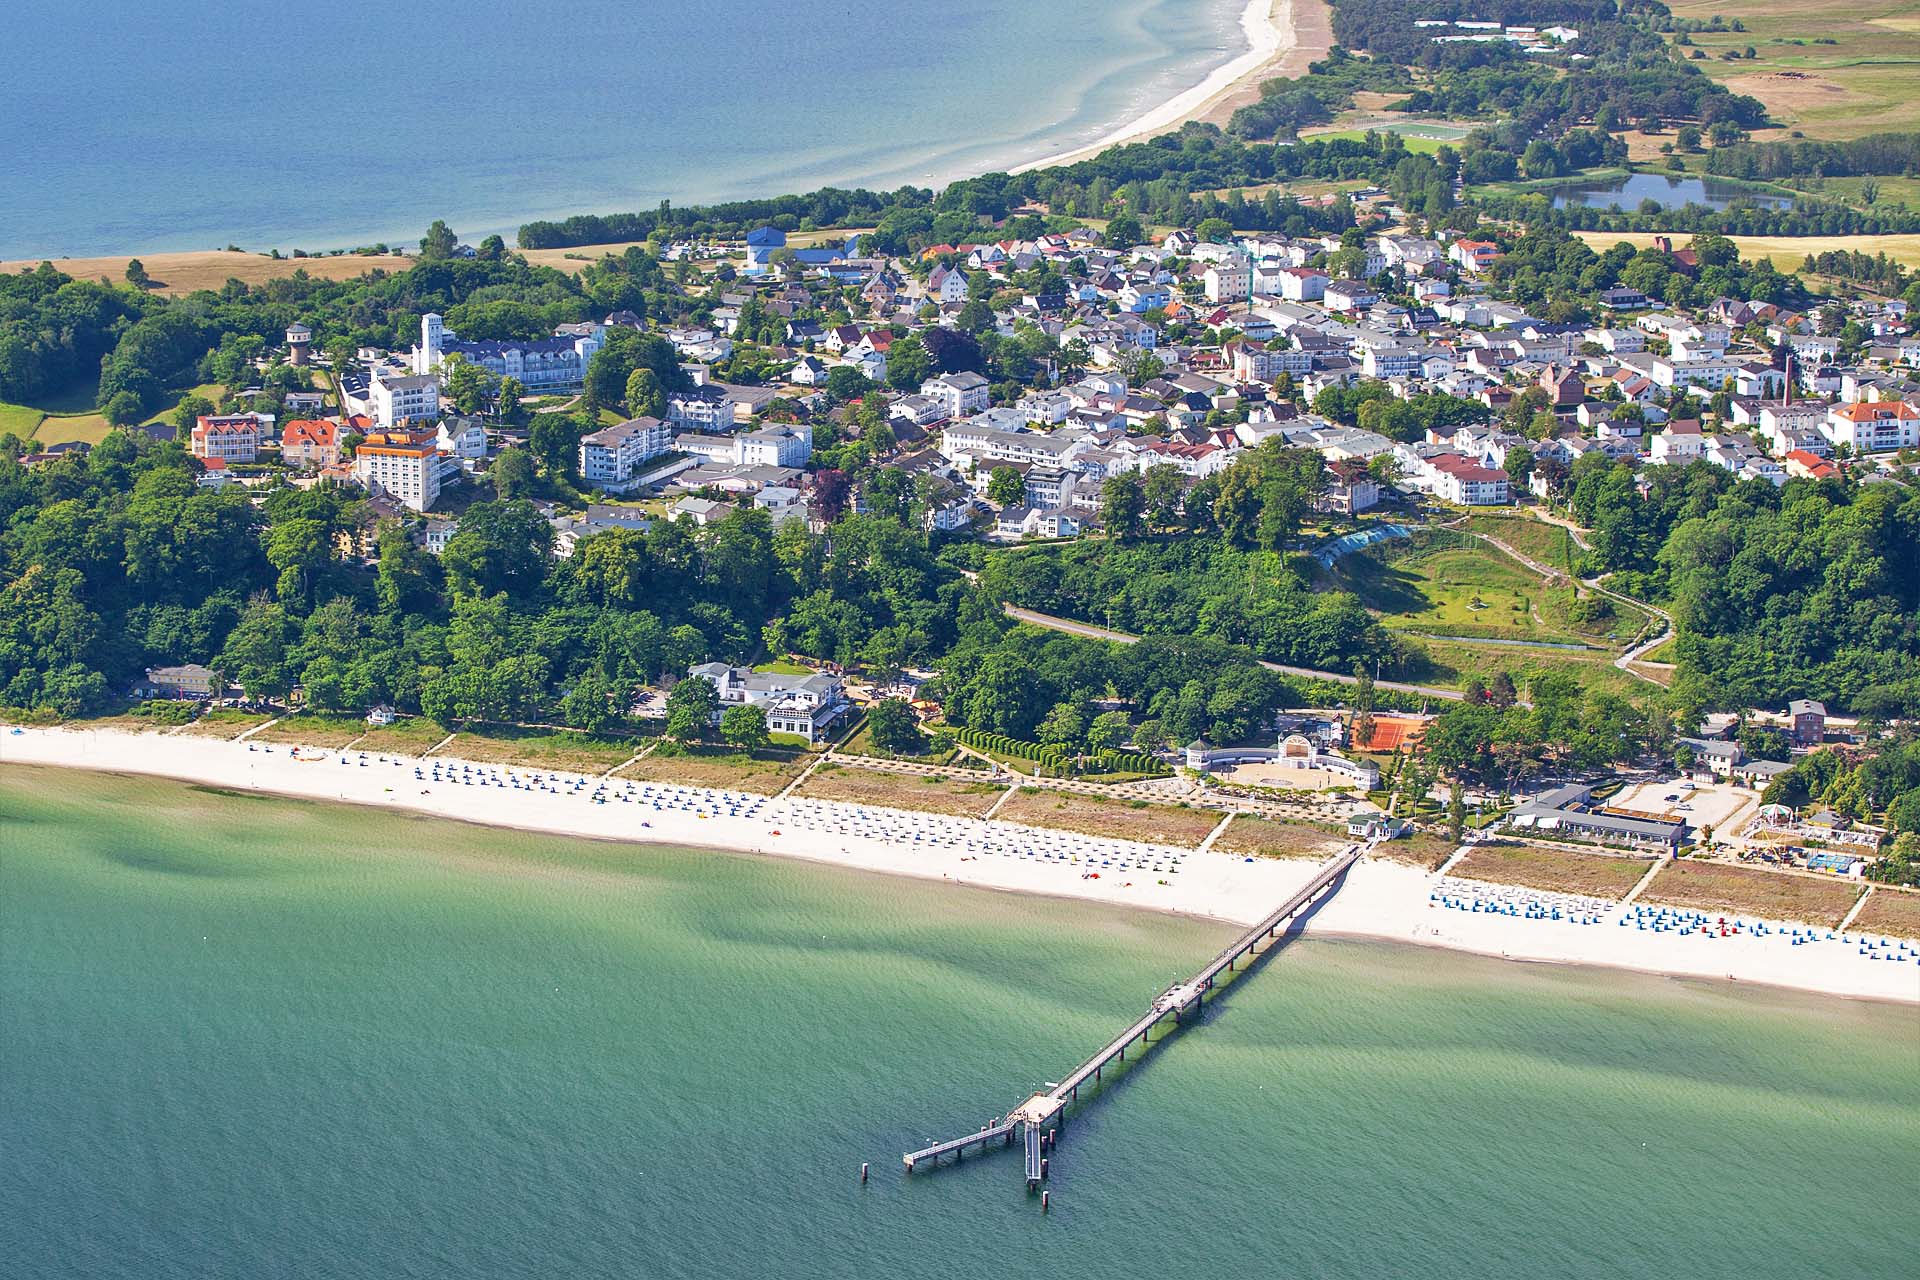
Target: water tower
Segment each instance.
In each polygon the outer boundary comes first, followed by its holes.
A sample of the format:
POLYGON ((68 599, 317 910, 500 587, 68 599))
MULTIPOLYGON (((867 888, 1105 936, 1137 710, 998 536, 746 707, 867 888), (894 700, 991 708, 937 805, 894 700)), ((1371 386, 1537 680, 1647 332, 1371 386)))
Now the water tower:
POLYGON ((285 338, 290 353, 289 360, 292 365, 299 367, 308 365, 311 343, 311 330, 306 326, 297 322, 286 330, 285 338))

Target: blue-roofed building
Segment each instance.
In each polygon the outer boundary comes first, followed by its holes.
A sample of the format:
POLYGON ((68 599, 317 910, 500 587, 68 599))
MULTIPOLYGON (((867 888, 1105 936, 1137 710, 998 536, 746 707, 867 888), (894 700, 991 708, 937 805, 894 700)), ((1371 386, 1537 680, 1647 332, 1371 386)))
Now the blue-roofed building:
POLYGON ((774 252, 785 247, 787 242, 785 232, 770 226, 762 226, 749 232, 746 237, 747 261, 749 271, 761 271, 767 268, 774 252))

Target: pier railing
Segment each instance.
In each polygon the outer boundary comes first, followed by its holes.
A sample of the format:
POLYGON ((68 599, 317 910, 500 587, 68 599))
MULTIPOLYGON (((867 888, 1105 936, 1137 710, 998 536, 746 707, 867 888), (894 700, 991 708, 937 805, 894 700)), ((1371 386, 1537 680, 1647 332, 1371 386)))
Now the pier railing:
POLYGON ((1309 881, 1273 911, 1234 940, 1191 977, 1170 987, 1152 1002, 1148 1010, 1063 1079, 1031 1097, 1010 1113, 974 1133, 906 1153, 902 1158, 907 1172, 938 1166, 941 1156, 962 1157, 969 1148, 987 1149, 994 1142, 1009 1146, 1016 1131, 1023 1131, 1028 1187, 1035 1190, 1045 1178, 1048 1162, 1044 1153, 1052 1146, 1069 1103, 1077 1101, 1081 1087, 1100 1082, 1107 1068, 1124 1060, 1136 1041, 1142 1054, 1159 1042, 1149 1039, 1154 1028, 1170 1016, 1179 1026, 1189 1011, 1197 1012, 1222 975, 1234 971, 1243 959, 1251 964, 1285 927, 1339 881, 1373 845, 1364 843, 1351 846, 1319 869, 1309 881))

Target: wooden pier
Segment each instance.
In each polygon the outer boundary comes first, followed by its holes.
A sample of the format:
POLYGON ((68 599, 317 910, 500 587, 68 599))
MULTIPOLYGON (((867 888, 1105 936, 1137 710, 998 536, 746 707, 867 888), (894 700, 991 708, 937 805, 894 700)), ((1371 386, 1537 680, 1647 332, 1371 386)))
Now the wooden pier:
POLYGON ((1077 1101, 1081 1087, 1100 1084, 1105 1070, 1124 1061, 1137 1042, 1136 1059, 1158 1043, 1149 1039, 1152 1030, 1170 1016, 1179 1027, 1188 1013, 1196 1013, 1222 976, 1254 962, 1276 935, 1339 880, 1372 846, 1356 843, 1324 866, 1298 892, 1227 946, 1194 975, 1164 991, 1139 1018, 1060 1081, 1028 1098, 1008 1115, 974 1133, 903 1155, 906 1171, 936 1166, 943 1155, 962 1156, 969 1147, 987 1148, 993 1140, 1009 1146, 1016 1130, 1023 1132, 1028 1189, 1034 1191, 1047 1176, 1047 1157, 1069 1104, 1077 1101))

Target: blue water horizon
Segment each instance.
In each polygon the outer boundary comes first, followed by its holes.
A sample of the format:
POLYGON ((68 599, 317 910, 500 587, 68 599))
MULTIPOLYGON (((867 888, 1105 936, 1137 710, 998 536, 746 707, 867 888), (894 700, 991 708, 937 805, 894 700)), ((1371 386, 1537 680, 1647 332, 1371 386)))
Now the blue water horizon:
POLYGON ((1196 83, 1245 48, 1239 0, 1061 0, 1045 6, 986 0, 963 7, 899 0, 884 11, 746 0, 684 6, 589 0, 556 11, 499 0, 422 0, 401 12, 369 0, 339 0, 320 22, 310 10, 259 9, 224 0, 141 6, 126 0, 27 1, 8 21, 17 49, 34 49, 0 85, 0 160, 17 181, 0 186, 0 259, 223 248, 317 251, 414 240, 438 217, 470 241, 535 220, 836 187, 928 186, 1041 158, 1090 142, 1196 83))

